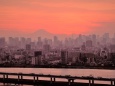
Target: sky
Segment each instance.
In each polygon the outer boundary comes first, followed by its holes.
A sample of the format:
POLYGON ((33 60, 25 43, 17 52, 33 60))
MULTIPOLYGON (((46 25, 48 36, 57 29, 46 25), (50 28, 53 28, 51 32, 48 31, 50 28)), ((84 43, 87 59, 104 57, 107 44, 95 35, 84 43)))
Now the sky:
POLYGON ((106 32, 113 33, 115 32, 115 0, 0 0, 0 29, 4 29, 9 31, 16 30, 28 33, 34 32, 40 29, 44 29, 52 33, 57 34, 85 34, 96 33, 101 34, 106 32))

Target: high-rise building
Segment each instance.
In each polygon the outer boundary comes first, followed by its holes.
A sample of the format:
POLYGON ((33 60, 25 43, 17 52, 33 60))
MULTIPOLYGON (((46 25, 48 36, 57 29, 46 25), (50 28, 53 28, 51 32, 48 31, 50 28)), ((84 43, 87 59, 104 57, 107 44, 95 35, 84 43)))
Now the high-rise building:
POLYGON ((0 48, 4 48, 6 43, 5 38, 6 37, 1 37, 0 40, 0 48))
POLYGON ((41 42, 37 42, 37 49, 43 49, 43 43, 41 42))
POLYGON ((31 42, 30 45, 31 45, 31 49, 36 49, 36 48, 35 44, 36 46, 35 42, 31 42))
POLYGON ((41 37, 38 37, 37 44, 37 49, 42 49, 43 47, 43 43, 41 37))
POLYGON ((51 46, 49 44, 45 44, 43 47, 44 52, 46 52, 46 53, 50 51, 51 50, 51 46))
POLYGON ((14 46, 14 41, 13 37, 9 37, 8 41, 9 39, 9 46, 14 46))
POLYGON ((83 42, 83 38, 81 34, 79 34, 78 41, 78 45, 81 46, 83 42))
POLYGON ((110 56, 112 60, 114 67, 115 65, 115 51, 114 53, 110 53, 110 56))
POLYGON ((31 45, 30 44, 26 44, 26 50, 31 50, 31 45))
POLYGON ((38 36, 38 42, 41 42, 42 41, 40 36, 39 38, 38 36))
POLYGON ((54 36, 54 43, 57 43, 58 41, 58 37, 56 36, 54 36))
POLYGON ((34 53, 35 61, 36 66, 37 65, 41 65, 42 63, 42 51, 35 51, 34 53))
POLYGON ((46 37, 43 41, 44 44, 48 44, 48 39, 46 37))
POLYGON ((63 65, 67 65, 68 53, 68 51, 61 51, 61 60, 63 65))
POLYGON ((109 33, 105 33, 103 36, 103 43, 107 43, 108 42, 110 38, 109 33))
POLYGON ((21 42, 21 46, 19 47, 24 48, 25 48, 26 42, 26 38, 22 37, 21 37, 20 42, 21 42))
POLYGON ((27 38, 26 43, 26 44, 30 44, 32 40, 30 39, 32 38, 27 38))
POLYGON ((53 44, 54 48, 58 48, 59 46, 59 40, 57 36, 54 36, 53 40, 53 44))
POLYGON ((115 32, 113 37, 114 39, 115 37, 115 32))
POLYGON ((96 45, 97 39, 96 35, 94 33, 92 36, 92 41, 93 45, 96 45))
POLYGON ((14 46, 19 47, 20 44, 19 39, 20 38, 16 37, 14 39, 14 46))
POLYGON ((111 52, 115 52, 115 44, 111 45, 110 44, 110 48, 111 52))
POLYGON ((86 50, 86 47, 84 42, 82 46, 81 45, 81 50, 84 51, 86 50))
POLYGON ((87 40, 86 43, 86 47, 92 47, 93 45, 92 44, 92 40, 87 40))

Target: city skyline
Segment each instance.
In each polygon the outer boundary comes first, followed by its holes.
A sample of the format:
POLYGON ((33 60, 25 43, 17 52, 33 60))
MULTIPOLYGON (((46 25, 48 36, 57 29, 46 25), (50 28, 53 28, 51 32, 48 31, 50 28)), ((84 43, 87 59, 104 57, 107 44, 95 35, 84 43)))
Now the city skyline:
POLYGON ((14 31, 6 30, 0 30, 0 37, 4 37, 7 38, 11 37, 15 37, 22 38, 20 37, 31 38, 32 40, 36 40, 38 37, 42 37, 44 40, 44 38, 53 39, 54 36, 57 36, 60 40, 64 40, 66 38, 73 38, 74 39, 81 35, 83 36, 87 36, 96 35, 98 37, 102 37, 106 34, 109 34, 107 35, 111 38, 114 38, 115 37, 115 33, 112 34, 107 32, 99 35, 100 34, 91 33, 93 34, 57 34, 51 33, 47 31, 44 29, 40 29, 36 31, 32 33, 33 32, 29 33, 24 33, 20 31, 12 30, 14 31))
POLYGON ((73 1, 65 0, 60 0, 56 1, 52 0, 33 0, 35 1, 29 0, 0 0, 0 31, 2 30, 6 30, 10 32, 14 31, 18 31, 22 33, 32 33, 42 28, 51 33, 56 34, 99 34, 108 33, 112 34, 114 33, 115 25, 114 26, 115 22, 115 1, 113 0, 86 0, 71 0, 73 1))
POLYGON ((0 0, 0 76, 0 86, 58 86, 115 86, 115 0, 0 0))
POLYGON ((78 67, 82 66, 87 67, 110 67, 114 67, 115 63, 115 36, 111 38, 109 35, 109 33, 106 33, 100 37, 94 34, 92 35, 79 35, 78 37, 74 38, 65 38, 63 41, 61 40, 56 36, 53 37, 53 39, 38 37, 37 36, 37 41, 32 41, 32 39, 31 38, 19 37, 9 37, 7 42, 5 37, 0 37, 0 57, 1 55, 0 61, 0 65, 4 67, 4 66, 15 67, 24 67, 22 66, 29 67, 51 67, 49 66, 56 67, 63 67, 64 64, 66 68, 67 67, 78 67))

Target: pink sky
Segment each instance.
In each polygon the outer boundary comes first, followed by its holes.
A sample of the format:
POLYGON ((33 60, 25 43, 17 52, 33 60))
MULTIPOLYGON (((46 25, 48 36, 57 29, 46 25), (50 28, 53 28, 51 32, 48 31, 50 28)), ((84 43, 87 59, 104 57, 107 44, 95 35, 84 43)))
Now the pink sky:
POLYGON ((39 29, 44 29, 52 33, 64 33, 68 34, 77 33, 77 34, 82 33, 80 34, 99 33, 107 32, 111 33, 115 32, 115 0, 0 0, 0 29, 13 29, 29 33, 32 32, 33 32, 39 29))

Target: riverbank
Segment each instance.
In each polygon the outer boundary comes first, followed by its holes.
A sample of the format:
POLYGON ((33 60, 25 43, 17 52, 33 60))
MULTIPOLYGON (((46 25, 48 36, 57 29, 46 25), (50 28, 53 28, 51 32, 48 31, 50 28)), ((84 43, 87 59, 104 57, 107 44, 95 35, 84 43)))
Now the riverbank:
POLYGON ((11 66, 6 65, 8 66, 0 66, 0 68, 50 68, 63 69, 102 69, 111 70, 115 70, 115 66, 110 67, 106 67, 94 66, 96 67, 88 66, 43 66, 45 65, 41 66, 34 66, 30 65, 26 66, 21 66, 17 65, 11 66))

